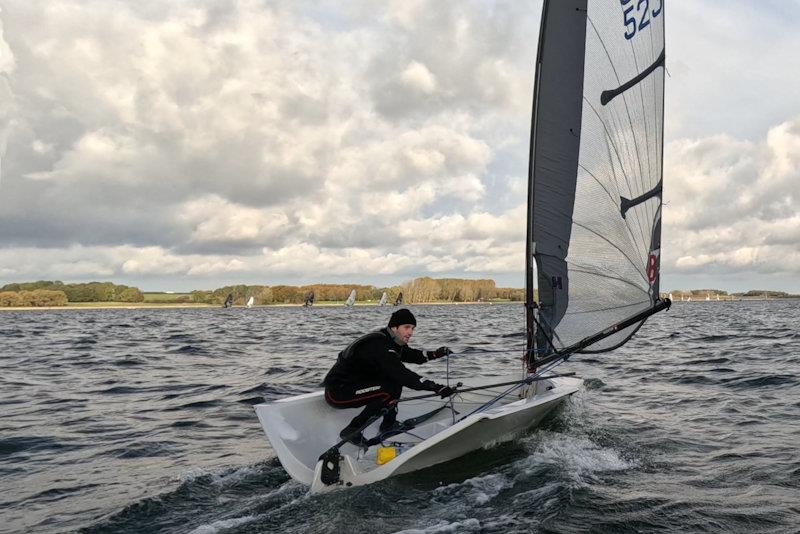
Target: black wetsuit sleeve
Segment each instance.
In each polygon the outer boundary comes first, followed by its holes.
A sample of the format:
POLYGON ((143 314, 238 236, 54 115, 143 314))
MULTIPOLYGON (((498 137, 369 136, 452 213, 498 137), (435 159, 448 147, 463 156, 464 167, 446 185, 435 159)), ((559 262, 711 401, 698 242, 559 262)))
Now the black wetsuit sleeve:
POLYGON ((425 389, 421 383, 421 377, 404 366, 400 360, 389 354, 385 354, 379 357, 381 369, 386 377, 395 382, 412 389, 419 390, 425 389))
POLYGON ((405 346, 402 350, 400 356, 401 361, 408 363, 422 364, 428 361, 428 359, 422 351, 405 346))
POLYGON ((399 348, 387 347, 385 343, 376 342, 363 346, 364 355, 369 354, 369 358, 378 369, 381 375, 393 382, 417 390, 425 389, 422 385, 420 376, 404 366, 400 359, 399 348))

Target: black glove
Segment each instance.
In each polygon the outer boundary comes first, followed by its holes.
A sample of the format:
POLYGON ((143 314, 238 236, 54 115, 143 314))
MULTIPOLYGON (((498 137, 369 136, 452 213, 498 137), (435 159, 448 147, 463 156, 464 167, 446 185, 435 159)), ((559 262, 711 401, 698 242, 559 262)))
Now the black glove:
POLYGON ((452 352, 447 346, 443 346, 438 348, 434 351, 427 351, 427 356, 428 360, 431 360, 443 357, 452 354, 452 352))
POLYGON ((429 380, 425 380, 421 382, 422 389, 424 390, 436 392, 437 391, 443 386, 435 383, 429 380))
POLYGON ((443 386, 435 393, 438 393, 442 399, 449 397, 455 393, 456 391, 455 389, 450 387, 451 386, 443 386))
POLYGON ((455 393, 455 389, 448 386, 443 385, 435 383, 429 380, 422 381, 422 385, 425 390, 432 391, 440 395, 441 398, 445 398, 450 396, 455 393))

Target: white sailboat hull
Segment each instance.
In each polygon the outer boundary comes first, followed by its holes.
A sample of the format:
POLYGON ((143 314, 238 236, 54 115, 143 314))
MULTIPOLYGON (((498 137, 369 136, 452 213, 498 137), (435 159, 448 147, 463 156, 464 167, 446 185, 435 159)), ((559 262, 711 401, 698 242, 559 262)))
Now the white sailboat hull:
MULTIPOLYGON (((454 399, 453 406, 457 415, 447 408, 414 429, 412 434, 402 434, 386 439, 400 452, 395 458, 382 465, 376 463, 377 445, 364 452, 349 443, 341 448, 339 484, 326 485, 321 480, 322 463, 318 457, 339 441, 338 433, 361 409, 337 410, 325 404, 322 391, 254 406, 261 424, 281 463, 292 478, 311 486, 312 493, 327 491, 338 488, 369 484, 399 474, 412 472, 454 459, 477 449, 512 439, 539 424, 545 416, 581 387, 582 379, 559 377, 536 382, 536 394, 521 399, 516 392, 489 408, 473 415, 466 415, 506 388, 463 393, 454 399)), ((398 421, 429 412, 442 404, 442 400, 436 398, 399 403, 398 421)), ((481 381, 486 384, 515 380, 520 376, 487 377, 481 381)), ((377 421, 363 432, 368 438, 377 434, 377 421)), ((470 381, 469 387, 482 384, 470 381)))

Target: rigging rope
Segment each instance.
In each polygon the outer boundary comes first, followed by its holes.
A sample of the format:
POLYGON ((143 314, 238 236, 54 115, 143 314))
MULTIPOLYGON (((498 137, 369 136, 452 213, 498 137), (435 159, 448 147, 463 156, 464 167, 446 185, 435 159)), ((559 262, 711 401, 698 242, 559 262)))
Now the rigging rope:
POLYGON ((497 395, 492 399, 477 408, 460 419, 461 420, 474 414, 487 409, 493 405, 498 401, 524 385, 529 385, 537 379, 542 377, 543 374, 550 371, 567 360, 565 359, 561 359, 550 363, 542 369, 524 379, 521 379, 518 384, 513 385, 503 392, 497 395))
POLYGON ((498 349, 475 349, 471 348, 467 350, 460 352, 454 352, 450 355, 457 356, 467 356, 471 354, 484 353, 506 353, 522 351, 523 352, 548 352, 543 349, 527 349, 516 347, 512 348, 498 349))

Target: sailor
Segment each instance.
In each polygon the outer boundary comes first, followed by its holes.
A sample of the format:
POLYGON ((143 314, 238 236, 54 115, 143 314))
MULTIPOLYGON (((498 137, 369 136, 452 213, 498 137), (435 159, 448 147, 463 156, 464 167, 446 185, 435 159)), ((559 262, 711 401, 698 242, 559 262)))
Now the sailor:
POLYGON ((335 408, 347 408, 366 407, 340 433, 340 437, 360 446, 364 444, 365 440, 360 430, 371 418, 384 411, 383 421, 380 426, 381 432, 391 428, 396 424, 397 407, 396 402, 400 397, 403 386, 418 390, 432 391, 445 398, 456 392, 452 388, 426 380, 404 366, 402 362, 420 364, 452 353, 445 345, 433 351, 422 352, 407 345, 417 324, 414 315, 406 308, 396 311, 392 314, 387 327, 360 337, 339 353, 337 360, 323 381, 326 403, 335 408))

